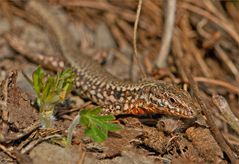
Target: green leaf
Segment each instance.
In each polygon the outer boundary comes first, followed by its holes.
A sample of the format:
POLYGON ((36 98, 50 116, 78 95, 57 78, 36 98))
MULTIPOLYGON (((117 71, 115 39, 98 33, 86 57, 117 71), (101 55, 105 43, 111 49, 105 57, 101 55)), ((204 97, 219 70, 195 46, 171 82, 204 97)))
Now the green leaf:
POLYGON ((45 101, 46 102, 50 102, 48 101, 52 98, 52 94, 51 94, 53 90, 54 82, 54 78, 52 77, 48 77, 48 78, 45 85, 42 93, 42 97, 45 101))
POLYGON ((118 125, 120 124, 107 123, 106 126, 105 126, 108 131, 117 131, 122 129, 122 126, 118 125))
POLYGON ((98 107, 99 108, 89 108, 81 110, 80 113, 81 116, 88 115, 96 115, 100 113, 101 111, 102 110, 98 107))
POLYGON ((115 120, 115 117, 111 115, 106 115, 102 116, 94 116, 95 119, 102 121, 111 121, 115 120))
POLYGON ((97 108, 88 109, 87 114, 92 115, 96 115, 100 114, 101 110, 101 108, 99 107, 95 107, 97 108))
POLYGON ((80 115, 80 124, 87 127, 89 126, 89 118, 86 117, 82 115, 80 115))
POLYGON ((60 99, 59 95, 57 95, 51 94, 53 95, 48 95, 47 100, 46 98, 45 103, 54 104, 58 103, 60 100, 60 99))
POLYGON ((84 116, 87 115, 88 109, 84 109, 79 112, 79 113, 82 118, 84 116))
POLYGON ((71 84, 67 83, 64 87, 60 94, 61 96, 60 95, 61 99, 65 99, 66 96, 72 88, 71 86, 73 86, 71 84))
POLYGON ((97 119, 95 119, 94 122, 95 125, 101 129, 104 129, 106 131, 116 131, 121 129, 119 125, 117 124, 110 123, 105 121, 101 121, 97 119))
POLYGON ((100 128, 98 128, 94 126, 90 128, 87 128, 85 131, 85 135, 91 137, 94 141, 98 142, 102 142, 107 139, 108 135, 107 137, 107 132, 104 131, 99 129, 100 128))
MULTIPOLYGON (((55 76, 50 76, 46 77, 45 73, 43 71, 39 66, 34 72, 32 76, 33 80, 33 86, 35 91, 37 95, 37 102, 40 108, 41 113, 40 114, 44 116, 45 116, 44 112, 46 112, 53 113, 54 107, 56 104, 64 100, 66 96, 72 89, 75 75, 72 69, 68 69, 60 73, 59 73, 55 76)), ((48 119, 46 118, 47 119, 42 118, 42 123, 44 126, 44 120, 48 119)))
POLYGON ((43 82, 44 74, 43 70, 39 67, 33 72, 32 79, 33 77, 33 86, 36 93, 39 98, 41 91, 43 87, 43 82))
POLYGON ((122 129, 121 125, 115 124, 110 122, 115 119, 115 117, 110 115, 106 116, 105 115, 103 116, 99 115, 101 110, 100 108, 95 108, 93 109, 85 109, 80 112, 80 121, 79 121, 81 125, 86 127, 85 134, 86 135, 90 137, 95 141, 97 142, 101 142, 108 138, 108 131, 116 131, 122 129))

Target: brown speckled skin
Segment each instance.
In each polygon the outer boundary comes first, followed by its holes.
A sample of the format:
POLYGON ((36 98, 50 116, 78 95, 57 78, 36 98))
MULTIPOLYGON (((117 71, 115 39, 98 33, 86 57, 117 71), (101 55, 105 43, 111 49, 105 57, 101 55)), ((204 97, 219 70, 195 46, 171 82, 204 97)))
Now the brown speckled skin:
POLYGON ((87 57, 84 57, 84 60, 77 60, 81 62, 76 63, 72 63, 73 67, 77 74, 76 82, 76 86, 82 94, 86 96, 101 106, 105 107, 105 112, 116 114, 123 114, 130 113, 134 114, 155 113, 160 113, 187 118, 191 118, 196 115, 195 111, 196 107, 194 106, 193 101, 190 95, 185 91, 169 83, 166 83, 162 81, 147 81, 135 83, 120 80, 116 78, 107 72, 97 63, 96 63, 87 57))
MULTIPOLYGON (((74 69, 77 75, 75 82, 77 88, 82 95, 86 96, 93 101, 103 107, 106 113, 121 114, 131 113, 133 114, 160 113, 181 118, 194 118, 196 115, 197 108, 194 104, 192 99, 188 92, 178 88, 171 84, 160 81, 151 81, 134 83, 130 82, 122 81, 113 76, 107 72, 97 63, 93 61, 88 57, 79 52, 78 48, 71 34, 67 29, 67 28, 55 15, 51 13, 49 9, 38 1, 30 1, 28 4, 26 9, 41 19, 42 25, 53 32, 60 50, 65 60, 66 64, 74 69)), ((64 63, 51 57, 35 56, 30 56, 33 60, 39 63, 42 63, 46 66, 54 69, 59 70, 65 67, 64 63)))
MULTIPOLYGON (((73 68, 76 74, 75 84, 76 88, 81 95, 88 98, 99 105, 104 107, 104 112, 114 114, 145 114, 156 113, 169 115, 178 117, 183 118, 194 118, 196 115, 196 111, 197 107, 195 106, 191 97, 189 93, 179 88, 172 84, 161 81, 146 81, 134 83, 127 81, 123 81, 118 79, 107 72, 97 63, 86 56, 79 56, 75 59, 76 63, 72 63, 71 67, 73 68)), ((29 57, 33 60, 56 71, 61 70, 65 68, 64 62, 58 59, 51 57, 46 57, 39 55, 29 57)))

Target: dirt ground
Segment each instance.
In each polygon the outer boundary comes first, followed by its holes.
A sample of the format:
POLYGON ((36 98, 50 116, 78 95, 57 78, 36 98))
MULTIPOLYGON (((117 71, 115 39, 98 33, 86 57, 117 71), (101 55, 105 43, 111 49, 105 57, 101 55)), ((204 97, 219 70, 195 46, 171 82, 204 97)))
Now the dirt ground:
MULTIPOLYGON (((239 103, 238 99, 239 89, 239 1, 207 1, 181 0, 176 3, 164 0, 143 0, 139 17, 136 16, 140 1, 116 0, 87 0, 83 1, 71 0, 44 0, 40 1, 58 18, 67 25, 68 29, 73 35, 81 51, 99 63, 112 74, 120 79, 136 81, 144 78, 137 62, 132 57, 135 51, 134 46, 134 23, 139 18, 139 23, 137 31, 137 48, 140 64, 147 78, 171 82, 188 91, 197 102, 201 109, 199 116, 193 121, 171 117, 166 115, 134 116, 117 116, 117 120, 124 128, 118 132, 109 132, 109 138, 102 143, 93 142, 90 138, 84 136, 84 129, 78 125, 73 134, 72 147, 63 147, 59 140, 67 135, 69 125, 80 110, 97 105, 80 97, 73 91, 66 102, 57 107, 54 128, 50 129, 40 128, 39 117, 39 112, 34 103, 36 95, 26 76, 32 78, 32 72, 39 66, 21 54, 27 51, 33 54, 52 55, 57 57, 61 55, 49 30, 44 28, 39 20, 27 7, 29 0, 21 1, 1 0, 0 5, 0 122, 0 163, 84 163, 128 163, 146 164, 151 163, 236 163, 239 155, 239 103), (17 38, 19 42, 25 46, 20 52, 18 45, 11 44, 8 34, 17 38), (168 18, 173 24, 172 28, 167 24, 168 18), (176 5, 175 13, 171 5, 176 5), (174 19, 169 15, 175 15, 174 19), (167 41, 167 37, 172 38, 167 41)), ((50 74, 55 74, 50 70, 45 70, 50 74)))

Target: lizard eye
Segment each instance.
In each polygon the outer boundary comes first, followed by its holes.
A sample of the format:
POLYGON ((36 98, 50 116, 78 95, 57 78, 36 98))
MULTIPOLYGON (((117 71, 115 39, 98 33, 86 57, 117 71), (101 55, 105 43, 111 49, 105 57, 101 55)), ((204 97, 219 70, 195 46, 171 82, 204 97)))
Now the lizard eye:
POLYGON ((169 100, 171 103, 175 103, 176 102, 174 98, 170 98, 169 100))

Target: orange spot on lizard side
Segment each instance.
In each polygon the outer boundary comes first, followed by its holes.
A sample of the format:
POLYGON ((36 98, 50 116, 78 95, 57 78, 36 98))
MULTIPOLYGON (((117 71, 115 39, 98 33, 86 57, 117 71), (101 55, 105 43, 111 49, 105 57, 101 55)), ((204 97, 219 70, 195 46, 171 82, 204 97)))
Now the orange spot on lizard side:
POLYGON ((141 108, 133 108, 131 111, 132 114, 138 115, 145 114, 145 111, 141 108))

